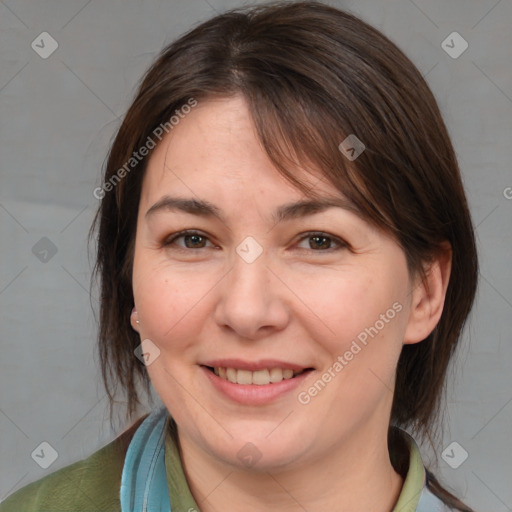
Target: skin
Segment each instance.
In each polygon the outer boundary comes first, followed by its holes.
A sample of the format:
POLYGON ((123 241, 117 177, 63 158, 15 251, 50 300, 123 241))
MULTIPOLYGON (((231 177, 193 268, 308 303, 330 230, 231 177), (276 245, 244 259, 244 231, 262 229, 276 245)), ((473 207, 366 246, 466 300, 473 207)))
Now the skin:
MULTIPOLYGON (((144 178, 139 209, 133 268, 134 312, 130 321, 143 340, 150 339, 161 353, 147 368, 154 388, 177 423, 182 461, 189 486, 202 512, 226 510, 263 511, 392 511, 404 483, 389 461, 387 438, 395 370, 403 343, 416 343, 426 338, 440 319, 450 271, 449 251, 431 263, 427 286, 407 271, 405 254, 394 240, 350 211, 336 207, 303 218, 274 223, 269 215, 282 204, 306 198, 278 173, 261 147, 243 97, 202 101, 176 126, 153 152, 144 178), (251 361, 270 357, 315 368, 300 387, 272 403, 258 406, 236 404, 215 390, 198 365, 201 361, 231 357, 251 361), (403 308, 306 406, 298 402, 297 394, 311 387, 349 347, 358 334, 371 326, 397 301, 403 308), (147 210, 166 194, 206 200, 221 208, 226 222, 182 212, 161 210, 146 217, 147 210), (247 236, 253 237, 264 251, 253 263, 246 263, 235 250, 247 236), (255 445, 262 457, 248 469, 236 454, 248 441, 255 445), (181 238, 165 246, 171 235, 185 229, 198 230, 203 238, 181 238), (315 243, 310 232, 321 231, 333 238, 315 243), (348 244, 337 247, 336 237, 348 244)), ((297 173, 325 196, 343 197, 340 192, 311 169, 297 169, 297 173)))

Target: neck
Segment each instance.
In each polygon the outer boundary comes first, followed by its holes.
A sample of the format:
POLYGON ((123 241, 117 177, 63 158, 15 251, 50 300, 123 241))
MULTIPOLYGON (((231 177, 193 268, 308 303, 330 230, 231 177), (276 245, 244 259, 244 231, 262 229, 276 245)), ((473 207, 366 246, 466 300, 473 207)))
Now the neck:
POLYGON ((179 435, 183 468, 191 491, 201 512, 215 512, 219 510, 228 510, 250 512, 297 512, 327 510, 335 510, 339 512, 353 512, 363 510, 375 512, 391 512, 399 497, 404 479, 394 471, 389 458, 387 439, 387 429, 373 432, 369 427, 359 429, 335 446, 330 447, 322 456, 295 464, 293 469, 264 472, 249 471, 225 464, 207 454, 187 437, 179 435))

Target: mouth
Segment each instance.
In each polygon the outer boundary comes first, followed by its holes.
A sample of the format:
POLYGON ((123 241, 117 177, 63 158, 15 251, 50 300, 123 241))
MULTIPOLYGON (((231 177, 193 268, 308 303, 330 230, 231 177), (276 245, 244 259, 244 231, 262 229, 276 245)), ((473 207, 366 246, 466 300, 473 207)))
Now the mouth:
POLYGON ((302 374, 313 370, 313 368, 304 368, 298 369, 275 367, 264 368, 253 371, 245 369, 222 366, 213 366, 201 365, 206 369, 220 378, 233 384, 263 386, 271 384, 277 384, 285 380, 293 379, 302 374))
POLYGON ((249 363, 238 360, 222 360, 199 365, 206 380, 204 382, 214 390, 219 396, 232 402, 246 406, 262 406, 274 403, 278 400, 288 400, 298 388, 305 386, 309 375, 314 372, 314 368, 301 366, 275 361, 268 361, 257 363, 249 363))

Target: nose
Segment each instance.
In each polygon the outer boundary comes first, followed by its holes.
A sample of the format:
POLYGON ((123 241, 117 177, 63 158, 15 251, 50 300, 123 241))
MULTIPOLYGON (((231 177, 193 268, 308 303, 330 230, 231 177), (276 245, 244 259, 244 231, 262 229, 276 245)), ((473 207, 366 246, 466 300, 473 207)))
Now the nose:
POLYGON ((230 271, 219 285, 219 298, 215 311, 215 320, 220 327, 230 329, 241 338, 252 340, 269 336, 272 332, 284 329, 288 323, 290 316, 289 305, 286 299, 291 295, 290 291, 279 277, 278 272, 265 251, 254 261, 246 260, 235 252, 234 263, 230 271))

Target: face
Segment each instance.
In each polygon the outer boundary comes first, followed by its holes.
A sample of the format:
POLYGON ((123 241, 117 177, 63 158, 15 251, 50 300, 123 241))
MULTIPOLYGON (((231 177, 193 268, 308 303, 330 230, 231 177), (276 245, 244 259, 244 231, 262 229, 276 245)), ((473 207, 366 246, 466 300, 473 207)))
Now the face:
POLYGON ((393 240, 347 208, 342 194, 312 170, 297 169, 297 175, 313 186, 316 194, 339 205, 316 209, 285 206, 310 200, 277 172, 260 145, 245 102, 241 97, 200 102, 162 141, 151 156, 143 183, 139 208, 133 268, 133 289, 139 324, 133 323, 150 354, 147 368, 153 386, 178 425, 180 439, 215 459, 237 467, 246 467, 250 456, 263 469, 300 465, 333 453, 359 434, 387 430, 396 364, 404 341, 411 299, 411 287, 404 252, 393 240))

